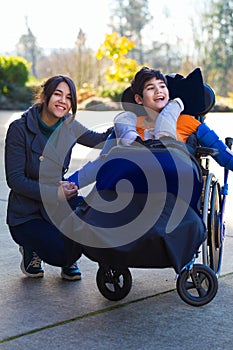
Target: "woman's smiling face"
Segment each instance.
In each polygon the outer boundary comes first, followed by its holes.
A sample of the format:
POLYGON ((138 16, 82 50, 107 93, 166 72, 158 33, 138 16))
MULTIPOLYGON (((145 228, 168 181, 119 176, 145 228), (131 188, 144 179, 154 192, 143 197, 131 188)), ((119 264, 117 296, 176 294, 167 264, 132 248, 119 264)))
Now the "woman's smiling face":
POLYGON ((71 98, 70 89, 67 83, 63 82, 62 82, 57 85, 57 86, 55 90, 51 96, 49 100, 48 107, 47 106, 48 111, 52 114, 57 118, 59 118, 63 117, 70 111, 71 107, 71 98))
POLYGON ((44 101, 41 114, 41 118, 46 125, 50 126, 54 125, 70 111, 71 107, 71 96, 70 89, 67 83, 65 82, 60 82, 52 93, 47 106, 45 102, 44 101))

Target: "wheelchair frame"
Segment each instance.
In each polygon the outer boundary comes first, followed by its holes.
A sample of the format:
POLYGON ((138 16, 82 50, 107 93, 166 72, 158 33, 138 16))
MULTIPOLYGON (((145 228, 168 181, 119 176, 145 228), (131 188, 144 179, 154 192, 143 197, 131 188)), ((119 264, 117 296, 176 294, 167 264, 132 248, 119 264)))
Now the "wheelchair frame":
MULTIPOLYGON (((210 172, 209 165, 209 157, 218 154, 218 150, 204 147, 198 147, 196 153, 197 158, 202 169, 202 173, 204 182, 203 191, 201 201, 201 210, 202 218, 207 230, 207 239, 202 245, 202 263, 208 266, 219 276, 221 271, 223 248, 223 244, 225 236, 225 227, 224 216, 226 197, 228 194, 228 180, 229 170, 225 168, 223 169, 224 173, 224 180, 222 186, 213 173, 210 172)), ((206 108, 199 117, 195 117, 203 124, 205 116, 213 107, 215 103, 215 95, 211 87, 205 84, 205 98, 206 108)), ((232 149, 233 142, 233 138, 227 137, 224 142, 229 149, 232 149)))
MULTIPOLYGON (((210 267, 216 274, 218 277, 220 274, 222 261, 223 247, 223 243, 225 235, 225 227, 224 216, 226 197, 228 193, 228 179, 229 171, 224 167, 224 181, 222 185, 220 185, 219 181, 209 169, 209 155, 214 155, 216 150, 199 147, 198 151, 201 154, 200 161, 203 171, 204 186, 203 190, 201 208, 202 218, 207 230, 207 238, 202 247, 202 259, 204 264, 210 267)), ((229 137, 224 140, 229 149, 232 149, 233 139, 229 137)))

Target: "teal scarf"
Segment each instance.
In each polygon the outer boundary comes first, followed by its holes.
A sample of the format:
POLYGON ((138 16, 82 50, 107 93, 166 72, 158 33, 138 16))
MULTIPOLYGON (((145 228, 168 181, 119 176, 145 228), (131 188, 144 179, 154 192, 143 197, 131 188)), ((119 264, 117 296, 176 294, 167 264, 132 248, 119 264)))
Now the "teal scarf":
POLYGON ((56 124, 51 126, 47 126, 42 120, 39 113, 39 109, 37 107, 36 109, 36 114, 39 125, 40 130, 45 137, 54 145, 56 145, 56 141, 58 136, 58 129, 61 125, 64 119, 64 118, 59 119, 59 120, 56 124), (54 131, 57 130, 56 132, 54 131))

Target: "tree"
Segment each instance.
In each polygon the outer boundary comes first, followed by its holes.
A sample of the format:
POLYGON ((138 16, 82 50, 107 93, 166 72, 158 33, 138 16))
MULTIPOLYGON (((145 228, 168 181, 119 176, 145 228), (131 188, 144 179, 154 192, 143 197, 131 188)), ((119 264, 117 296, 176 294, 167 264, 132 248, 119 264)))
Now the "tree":
POLYGON ((26 60, 32 63, 31 68, 32 75, 37 78, 36 65, 38 56, 40 53, 40 51, 37 45, 36 37, 33 34, 28 24, 27 17, 25 20, 26 22, 27 32, 28 33, 21 36, 17 45, 17 55, 24 57, 26 60))
POLYGON ((129 83, 133 77, 137 68, 138 70, 138 65, 136 61, 128 58, 126 56, 130 50, 132 50, 134 46, 134 43, 123 36, 121 38, 115 31, 111 34, 106 34, 104 42, 100 46, 96 54, 97 59, 101 60, 105 57, 112 61, 112 65, 107 67, 105 72, 105 76, 108 81, 115 81, 121 83, 129 83))
POLYGON ((153 18, 150 13, 149 9, 148 0, 120 0, 118 1, 112 1, 113 7, 112 9, 111 24, 110 26, 114 32, 117 32, 120 36, 124 36, 135 43, 135 48, 131 51, 132 55, 132 58, 136 59, 142 65, 144 61, 143 46, 143 41, 142 32, 144 28, 153 18))
POLYGON ((196 45, 199 49, 200 54, 205 70, 208 74, 208 82, 215 87, 216 92, 224 96, 226 96, 229 91, 233 91, 233 47, 233 0, 209 0, 209 6, 204 14, 203 13, 202 41, 196 39, 196 45))
POLYGON ((76 73, 77 77, 77 81, 79 82, 79 86, 82 86, 85 82, 85 75, 86 57, 85 53, 86 49, 85 46, 86 40, 86 36, 82 29, 80 28, 76 41, 76 60, 77 66, 79 69, 78 68, 76 73))
POLYGON ((71 76, 75 83, 78 88, 82 88, 84 84, 85 85, 92 86, 100 84, 98 72, 97 68, 99 63, 96 58, 92 49, 86 47, 86 36, 84 32, 80 29, 78 33, 74 48, 70 49, 55 49, 47 56, 41 56, 37 63, 37 73, 39 78, 43 78, 58 74, 66 74, 71 76))

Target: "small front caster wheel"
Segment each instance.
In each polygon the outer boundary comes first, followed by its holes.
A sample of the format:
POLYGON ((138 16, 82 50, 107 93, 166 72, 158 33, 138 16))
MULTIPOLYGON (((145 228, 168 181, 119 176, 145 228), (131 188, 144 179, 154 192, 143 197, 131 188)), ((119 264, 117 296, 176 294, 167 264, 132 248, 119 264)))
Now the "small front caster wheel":
POLYGON ((215 296, 217 292, 218 288, 218 280, 216 275, 214 271, 208 266, 201 264, 194 264, 191 270, 183 269, 178 277, 177 282, 177 291, 182 300, 189 304, 193 306, 202 306, 209 303, 215 296))
POLYGON ((127 296, 132 286, 132 277, 129 268, 112 268, 108 266, 100 266, 97 272, 96 279, 97 285, 100 292, 104 297, 112 301, 117 301, 122 299, 127 296))

